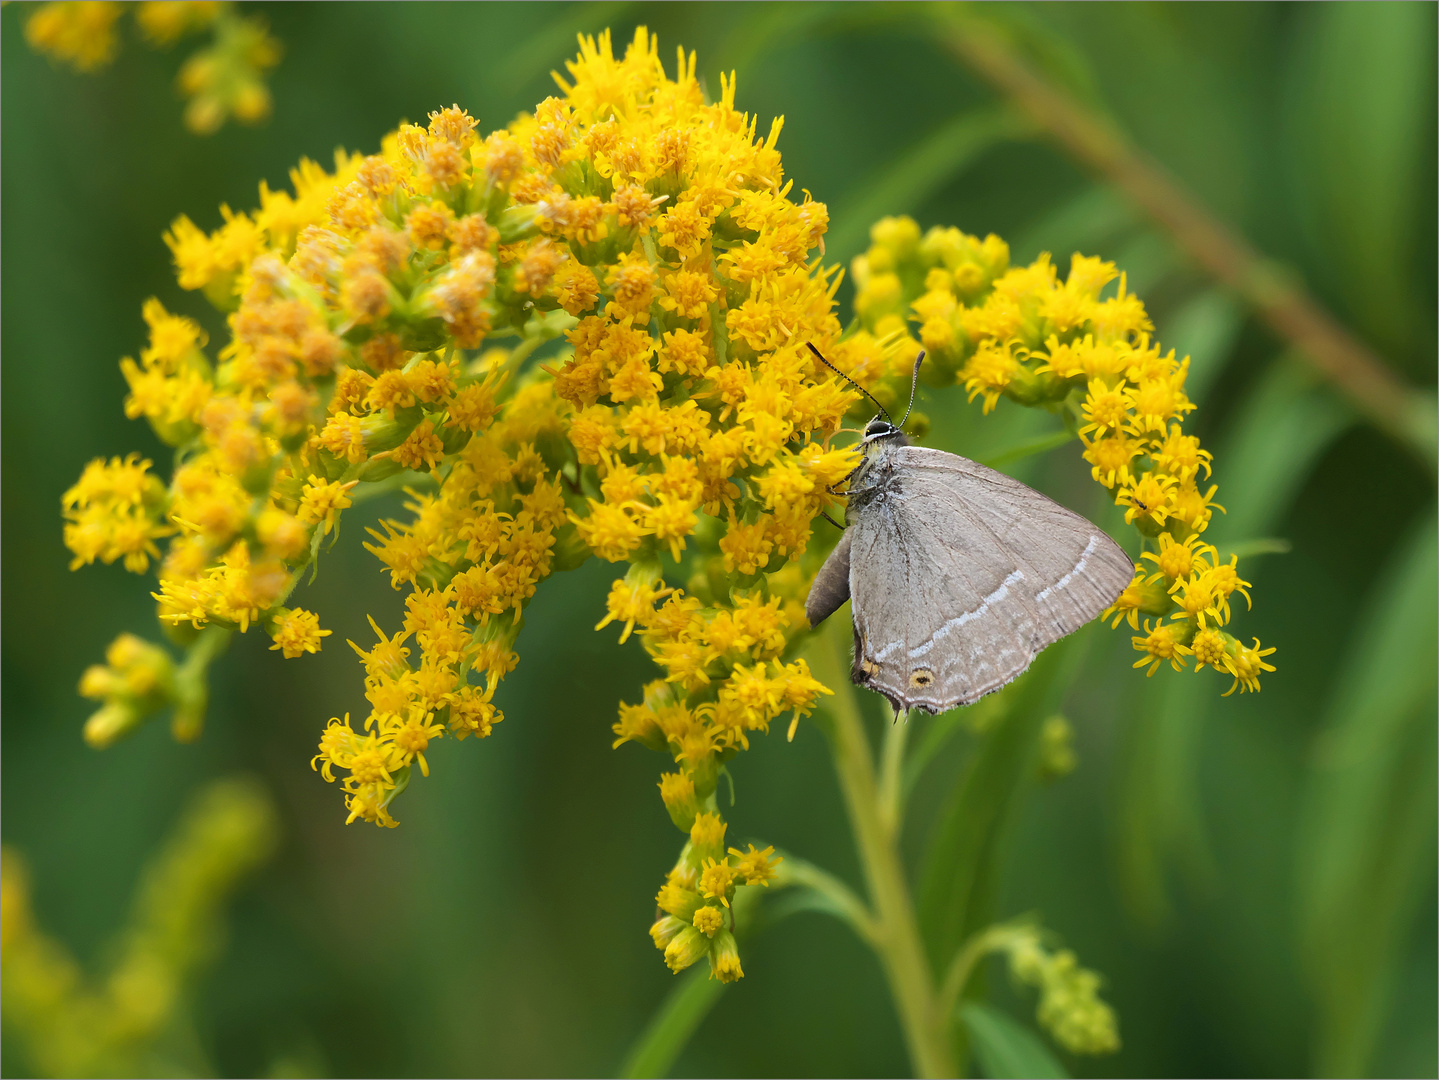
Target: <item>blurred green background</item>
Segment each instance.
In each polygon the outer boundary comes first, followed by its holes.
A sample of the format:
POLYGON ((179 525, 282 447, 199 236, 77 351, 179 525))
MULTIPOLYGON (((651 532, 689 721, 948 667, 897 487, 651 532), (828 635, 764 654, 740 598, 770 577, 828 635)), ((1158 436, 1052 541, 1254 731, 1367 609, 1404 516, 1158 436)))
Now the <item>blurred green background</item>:
MULTIPOLYGON (((1019 260, 1080 249, 1116 260, 1150 308, 1161 341, 1193 356, 1191 428, 1214 453, 1222 504, 1215 542, 1284 537, 1293 552, 1247 562, 1257 603, 1233 628, 1279 648, 1262 694, 1220 699, 1220 678, 1131 673, 1127 631, 1093 633, 1089 666, 1065 709, 1077 729, 1078 772, 1029 798, 1011 835, 999 914, 1035 912, 1107 980, 1125 1043, 1117 1058, 1065 1061, 1078 1075, 1434 1075, 1436 1064, 1435 516, 1433 468, 1371 427, 1126 202, 1042 139, 974 135, 997 101, 903 5, 260 5, 286 52, 271 81, 276 107, 269 123, 198 139, 182 130, 173 57, 128 43, 111 69, 81 77, 28 51, 17 4, 0 13, 3 30, 3 796, 4 839, 31 862, 39 922, 93 967, 126 914, 141 867, 197 785, 236 770, 259 775, 281 805, 282 851, 231 906, 229 944, 194 1001, 195 1029, 221 1075, 611 1074, 674 982, 647 937, 654 891, 678 846, 655 789, 661 760, 632 745, 610 750, 614 705, 652 675, 642 650, 591 630, 617 568, 594 561, 545 585, 528 613, 518 667, 497 696, 508 719, 486 743, 442 744, 397 807, 400 830, 344 825, 339 795, 307 766, 325 719, 362 706, 361 670, 343 640, 369 641, 365 612, 397 626, 400 603, 351 522, 305 602, 336 632, 322 655, 284 663, 251 633, 218 665, 210 723, 198 745, 176 746, 161 723, 101 754, 82 744, 78 675, 121 629, 156 635, 148 582, 109 566, 68 572, 58 500, 89 458, 136 450, 166 460, 145 425, 124 419, 118 358, 142 346, 145 296, 223 329, 201 298, 176 286, 160 234, 180 212, 213 229, 220 203, 247 209, 303 155, 328 164, 335 146, 370 152, 395 124, 457 101, 491 130, 544 97, 577 32, 650 26, 671 71, 675 45, 696 49, 708 87, 737 66, 741 109, 787 119, 780 145, 788 175, 832 208, 829 258, 848 261, 883 212, 1005 237, 1019 260)), ((1429 4, 1088 5, 994 7, 1051 75, 1112 117, 1218 215, 1300 276, 1331 312, 1409 381, 1432 392, 1436 362, 1435 5, 1429 4)), ((901 1075, 910 1069, 876 960, 837 922, 811 914, 787 920, 747 945, 744 982, 728 991, 675 1065, 679 1075, 901 1075)), ((738 762, 732 832, 789 848, 859 884, 848 828, 821 736, 806 724, 792 745, 774 733, 738 762)), ((985 419, 954 390, 926 398, 935 445, 981 457, 1024 436, 1032 417, 1007 404, 985 419)), ((1112 526, 1073 444, 1012 471, 1112 526)), ((962 744, 928 776, 910 846, 966 750, 962 744)), ((1034 1006, 995 972, 994 999, 1026 1018, 1034 1006)), ((23 1046, 6 1039, 5 1075, 28 1075, 23 1046)))

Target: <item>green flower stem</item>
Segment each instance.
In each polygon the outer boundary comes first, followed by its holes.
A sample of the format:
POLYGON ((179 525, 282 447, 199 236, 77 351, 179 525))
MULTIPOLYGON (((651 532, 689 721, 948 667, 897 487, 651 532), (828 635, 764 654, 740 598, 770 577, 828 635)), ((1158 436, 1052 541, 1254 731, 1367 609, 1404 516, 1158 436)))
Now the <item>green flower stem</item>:
POLYGON ((172 735, 179 742, 191 742, 198 738, 203 727, 209 697, 208 668, 227 647, 234 633, 231 629, 212 625, 206 627, 189 647, 186 657, 176 670, 174 680, 175 710, 171 723, 172 735))
POLYGON ((843 882, 828 872, 804 860, 786 854, 779 868, 779 884, 810 889, 824 898, 827 910, 845 920, 865 942, 874 947, 878 943, 880 930, 874 915, 857 895, 843 882))
POLYGON ((938 1003, 940 1014, 946 1016, 953 1014, 963 990, 980 961, 989 954, 1002 948, 1013 937, 1014 925, 1007 923, 1001 923, 989 927, 971 936, 952 961, 939 992, 938 1003))
POLYGON ((707 964, 701 962, 681 974, 680 980, 630 1050, 617 1073, 618 1077, 634 1079, 667 1076, 689 1040, 727 988, 727 984, 711 977, 707 964))
POLYGON ((891 841, 896 841, 901 830, 903 809, 903 765, 909 727, 909 717, 896 711, 884 740, 881 759, 878 797, 881 819, 890 835, 891 841))
MULTIPOLYGON (((829 723, 825 725, 868 887, 876 925, 873 944, 885 970, 915 1072, 922 1077, 949 1077, 957 1075, 946 1020, 938 1013, 932 974, 928 965, 900 855, 894 820, 886 821, 872 753, 847 672, 849 645, 847 620, 835 618, 813 655, 815 675, 835 691, 827 709, 829 723)), ((889 771, 897 778, 889 782, 897 793, 902 772, 897 761, 889 771)), ((903 743, 898 741, 893 756, 902 757, 903 743)), ((902 740, 904 736, 891 734, 891 740, 902 740)))

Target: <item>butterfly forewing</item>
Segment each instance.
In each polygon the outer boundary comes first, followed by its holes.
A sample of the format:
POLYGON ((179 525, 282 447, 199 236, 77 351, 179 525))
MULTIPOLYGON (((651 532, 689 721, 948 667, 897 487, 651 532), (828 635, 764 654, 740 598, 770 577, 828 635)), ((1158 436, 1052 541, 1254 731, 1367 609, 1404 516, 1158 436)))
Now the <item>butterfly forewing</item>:
POLYGON ((850 579, 856 635, 854 680, 883 694, 900 707, 940 711, 976 700, 1022 674, 1038 651, 1086 623, 1114 601, 1131 579, 1134 566, 1120 547, 1091 523, 1013 479, 958 456, 927 448, 903 447, 893 451, 898 483, 891 496, 866 510, 851 529, 850 579))

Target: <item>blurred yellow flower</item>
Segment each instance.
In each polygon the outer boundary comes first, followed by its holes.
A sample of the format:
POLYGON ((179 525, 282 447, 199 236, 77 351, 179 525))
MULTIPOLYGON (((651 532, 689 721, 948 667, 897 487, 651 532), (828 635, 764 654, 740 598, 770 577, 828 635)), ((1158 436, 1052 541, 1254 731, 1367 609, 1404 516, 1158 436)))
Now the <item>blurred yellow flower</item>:
POLYGON ((195 797, 172 836, 143 872, 129 921, 106 954, 112 958, 98 978, 87 973, 63 945, 46 934, 35 918, 27 869, 20 854, 6 847, 0 872, 0 987, 7 1032, 22 1038, 30 1061, 48 1076, 138 1075, 185 1075, 192 1070, 188 1060, 172 1059, 175 1027, 183 1025, 194 978, 214 957, 224 903, 240 882, 268 858, 276 843, 277 817, 265 791, 244 779, 212 782, 195 797))
POLYGON ((111 63, 120 46, 115 24, 128 5, 135 9, 135 19, 147 44, 165 49, 187 34, 212 28, 212 43, 185 60, 176 82, 187 99, 185 125, 198 134, 212 134, 231 116, 243 123, 255 123, 269 115, 272 100, 264 80, 266 72, 279 61, 281 49, 261 18, 237 16, 232 3, 215 0, 146 0, 133 6, 107 0, 58 0, 40 5, 25 23, 25 37, 31 47, 82 72, 92 72, 111 63))

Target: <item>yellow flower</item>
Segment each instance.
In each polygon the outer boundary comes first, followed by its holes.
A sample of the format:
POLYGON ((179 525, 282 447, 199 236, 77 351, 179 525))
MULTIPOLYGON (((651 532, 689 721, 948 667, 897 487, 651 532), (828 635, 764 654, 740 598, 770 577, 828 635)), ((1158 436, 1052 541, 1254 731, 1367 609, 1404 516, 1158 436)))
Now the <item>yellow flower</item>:
POLYGON ((1217 670, 1223 670, 1233 674, 1232 663, 1227 646, 1226 635, 1216 629, 1201 629, 1195 636, 1190 646, 1196 662, 1196 672, 1207 665, 1217 670))
POLYGON ((1175 482, 1173 478, 1154 473, 1148 473, 1136 479, 1132 478, 1116 496, 1116 502, 1127 507, 1125 517, 1126 523, 1138 522, 1141 529, 1149 528, 1156 532, 1163 527, 1167 518, 1174 513, 1173 507, 1175 482))
POLYGON ((711 945, 710 939, 693 926, 683 926, 665 947, 664 959, 666 964, 672 971, 677 973, 687 968, 709 953, 711 945))
POLYGON ((1159 547, 1158 553, 1145 551, 1140 558, 1154 561, 1157 571, 1145 580, 1153 582, 1163 579, 1171 584, 1188 577, 1192 572, 1203 573, 1209 569, 1209 561, 1216 557, 1215 548, 1201 541, 1197 534, 1189 536, 1179 543, 1167 533, 1161 533, 1158 539, 1159 547))
POLYGON ((1146 619, 1145 624, 1146 635, 1142 637, 1137 636, 1132 638, 1133 647, 1146 655, 1132 665, 1136 668, 1147 667, 1146 676, 1152 676, 1162 662, 1167 660, 1176 671, 1184 670, 1184 658, 1193 651, 1182 642, 1182 629, 1174 623, 1163 623, 1153 626, 1146 619))
POLYGON ((147 473, 153 464, 133 453, 125 458, 95 459, 88 464, 79 481, 61 496, 65 516, 64 541, 74 555, 71 570, 99 559, 107 565, 121 558, 127 570, 142 574, 160 551, 154 541, 175 531, 161 519, 166 495, 158 480, 147 473))
POLYGON ((25 37, 31 47, 69 64, 79 71, 87 72, 108 65, 119 46, 113 25, 123 11, 122 4, 108 0, 62 0, 43 4, 26 20, 25 37))
POLYGON ((1128 427, 1133 401, 1131 394, 1121 386, 1108 385, 1103 379, 1092 379, 1088 387, 1088 394, 1081 407, 1083 417, 1087 422, 1080 430, 1082 435, 1093 431, 1098 438, 1108 433, 1117 433, 1128 427))
POLYGON ((695 858, 713 861, 723 853, 724 839, 727 825, 716 813, 699 813, 690 830, 690 842, 695 858))
POLYGON ((352 481, 342 484, 337 481, 323 481, 314 480, 305 482, 297 513, 299 520, 307 523, 323 525, 322 533, 328 535, 338 519, 339 513, 353 504, 347 494, 359 481, 352 481))
POLYGON ((1229 598, 1236 591, 1243 595, 1252 609, 1252 602, 1248 589, 1251 583, 1243 580, 1239 577, 1237 569, 1238 556, 1232 556, 1229 563, 1216 565, 1205 573, 1223 619, 1227 622, 1231 617, 1229 598))
POLYGON ((1086 443, 1083 455, 1092 465, 1091 475, 1095 481, 1110 488, 1131 483, 1134 478, 1130 466, 1143 451, 1143 446, 1139 441, 1116 432, 1107 437, 1086 443))
POLYGON ((758 851, 754 844, 749 844, 747 852, 742 852, 735 848, 728 849, 728 853, 737 859, 736 869, 738 874, 744 878, 747 885, 766 885, 775 877, 775 867, 783 858, 774 855, 774 848, 770 846, 758 851))
POLYGON ((729 930, 721 929, 714 938, 714 945, 710 952, 711 968, 711 976, 723 983, 733 982, 743 977, 737 946, 733 935, 729 930))
POLYGON ((1224 696, 1232 694, 1237 687, 1242 692, 1249 691, 1258 692, 1260 688, 1259 679, 1262 672, 1273 672, 1275 668, 1264 661, 1264 657, 1276 652, 1275 648, 1261 649, 1259 639, 1255 638, 1252 647, 1235 642, 1229 670, 1235 675, 1235 682, 1224 696))
POLYGON ((697 909, 692 921, 695 928, 710 938, 724 925, 724 916, 721 909, 707 905, 697 909))
POLYGON ((735 868, 726 861, 717 861, 711 858, 706 860, 700 875, 700 891, 706 898, 717 899, 725 906, 729 906, 735 875, 735 868))
POLYGON ((619 640, 622 644, 629 636, 638 621, 642 628, 648 627, 653 618, 656 601, 675 592, 670 588, 655 588, 653 582, 632 582, 622 578, 613 584, 607 604, 607 615, 594 629, 599 630, 613 621, 621 621, 625 624, 619 640))
POLYGON ((317 614, 297 608, 289 611, 282 609, 277 613, 270 630, 275 643, 271 646, 271 650, 281 650, 285 658, 295 658, 306 652, 315 653, 320 651, 322 638, 330 635, 332 631, 320 629, 317 614))

